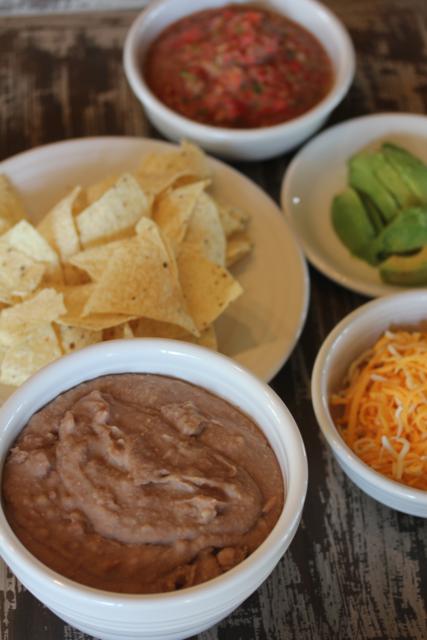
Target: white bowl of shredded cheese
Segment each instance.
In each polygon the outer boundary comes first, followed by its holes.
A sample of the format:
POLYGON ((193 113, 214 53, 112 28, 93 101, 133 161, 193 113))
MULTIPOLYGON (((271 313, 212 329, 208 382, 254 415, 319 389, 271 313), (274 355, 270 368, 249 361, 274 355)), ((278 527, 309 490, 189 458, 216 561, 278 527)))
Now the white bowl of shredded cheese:
POLYGON ((365 304, 344 318, 326 338, 317 356, 312 375, 312 402, 319 425, 340 466, 355 484, 376 500, 399 511, 412 515, 427 517, 427 289, 407 291, 378 299, 365 304))

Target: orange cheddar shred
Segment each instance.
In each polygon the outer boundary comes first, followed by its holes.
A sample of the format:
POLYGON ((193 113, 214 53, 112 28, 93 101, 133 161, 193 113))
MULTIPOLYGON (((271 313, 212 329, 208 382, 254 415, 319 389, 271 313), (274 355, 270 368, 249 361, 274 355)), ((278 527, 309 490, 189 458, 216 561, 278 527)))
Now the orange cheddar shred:
POLYGON ((385 332, 370 350, 361 355, 351 366, 348 372, 343 389, 332 395, 330 399, 331 411, 346 443, 361 459, 375 470, 392 479, 418 489, 427 490, 427 333, 419 331, 413 332, 400 330, 385 332))

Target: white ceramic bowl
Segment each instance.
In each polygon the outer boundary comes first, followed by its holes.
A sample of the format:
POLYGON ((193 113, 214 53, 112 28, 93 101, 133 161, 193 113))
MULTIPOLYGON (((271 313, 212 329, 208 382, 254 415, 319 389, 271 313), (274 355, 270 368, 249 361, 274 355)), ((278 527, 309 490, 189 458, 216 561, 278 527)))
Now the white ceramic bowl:
POLYGON ((331 393, 339 388, 343 378, 350 365, 361 353, 372 345, 382 333, 392 325, 418 325, 427 320, 427 289, 410 291, 388 296, 367 303, 345 317, 333 330, 325 340, 317 356, 313 370, 311 389, 313 406, 318 423, 337 461, 353 482, 369 495, 384 504, 397 510, 408 514, 427 517, 427 491, 414 489, 392 480, 375 471, 361 460, 345 443, 334 424, 328 406, 328 399, 331 393))
POLYGON ((384 283, 380 276, 379 269, 352 255, 336 234, 331 221, 331 206, 334 196, 348 187, 348 159, 363 149, 378 150, 382 142, 389 141, 402 146, 427 163, 427 116, 407 113, 377 113, 347 120, 325 130, 315 137, 296 154, 289 165, 283 178, 281 192, 281 204, 308 260, 319 270, 342 286, 371 297, 381 296, 402 291, 403 287, 384 283))
MULTIPOLYGON (((335 80, 330 91, 322 101, 306 113, 285 123, 256 129, 235 129, 210 126, 195 122, 171 110, 155 97, 146 84, 141 70, 145 54, 151 42, 169 25, 187 14, 228 4, 227 0, 178 0, 154 0, 137 18, 131 27, 126 39, 124 53, 124 65, 126 76, 134 92, 145 108, 148 117, 155 127, 171 140, 189 139, 211 152, 227 158, 247 160, 265 159, 286 152, 300 144, 318 129, 345 95, 353 79, 355 67, 355 54, 349 35, 341 23, 326 7, 314 0, 268 0, 267 6, 299 23, 315 35, 325 48, 333 63, 335 80)), ((239 0, 243 4, 249 0, 239 0)))
POLYGON ((239 565, 221 576, 198 586, 174 592, 154 595, 136 595, 116 594, 87 587, 65 578, 49 569, 29 553, 12 532, 0 507, 0 553, 21 582, 52 611, 75 627, 102 640, 169 640, 189 637, 213 625, 231 612, 266 579, 289 545, 298 527, 306 492, 307 480, 307 464, 302 440, 294 420, 281 401, 270 388, 229 359, 200 347, 174 341, 149 339, 101 343, 62 358, 40 371, 13 394, 0 410, 0 469, 11 445, 32 414, 60 393, 85 380, 109 373, 134 372, 149 372, 175 376, 204 387, 228 400, 252 417, 266 435, 276 455, 283 473, 286 494, 284 508, 276 525, 268 537, 258 549, 239 565))

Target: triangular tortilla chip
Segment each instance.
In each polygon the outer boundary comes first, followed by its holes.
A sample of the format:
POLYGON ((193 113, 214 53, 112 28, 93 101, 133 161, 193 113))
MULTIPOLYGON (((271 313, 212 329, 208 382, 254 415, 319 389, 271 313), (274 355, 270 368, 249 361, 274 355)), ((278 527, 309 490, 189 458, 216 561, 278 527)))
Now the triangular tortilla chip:
POLYGON ((197 335, 197 330, 192 319, 186 311, 185 303, 176 273, 176 266, 162 239, 158 228, 152 220, 146 218, 146 229, 123 246, 116 248, 105 271, 97 283, 84 308, 83 315, 94 313, 120 313, 131 316, 142 316, 178 325, 197 335))
POLYGON ((199 252, 187 250, 180 253, 178 261, 179 276, 183 292, 191 315, 200 331, 205 329, 214 322, 217 317, 226 309, 228 305, 240 295, 243 291, 240 285, 225 268, 207 260, 199 252))
POLYGON ((135 337, 133 330, 129 322, 125 322, 125 323, 112 327, 105 329, 103 333, 103 339, 105 340, 126 339, 130 339, 135 337))
POLYGON ((87 202, 88 206, 97 200, 108 190, 116 183, 120 176, 115 175, 111 175, 91 185, 85 189, 87 202))
POLYGON ((26 220, 21 220, 0 237, 0 243, 8 245, 14 249, 27 255, 36 261, 54 264, 59 263, 59 258, 56 252, 34 226, 26 220))
POLYGON ((131 323, 134 337, 152 337, 179 340, 189 342, 217 350, 217 341, 214 327, 211 325, 201 332, 199 336, 195 336, 186 331, 179 326, 146 318, 139 318, 131 323))
POLYGON ((31 297, 23 302, 2 310, 0 313, 0 344, 8 346, 18 343, 25 335, 29 334, 38 327, 55 320, 66 311, 63 301, 63 295, 55 290, 50 288, 41 289, 31 297))
POLYGON ((197 251, 208 260, 221 266, 225 266, 226 241, 224 231, 219 216, 217 207, 213 199, 203 191, 199 196, 189 223, 185 239, 182 245, 193 251, 197 251))
POLYGON ((12 304, 16 302, 16 298, 21 298, 27 296, 37 288, 41 281, 47 265, 41 263, 37 263, 26 255, 18 251, 13 250, 7 245, 2 245, 0 241, 0 300, 5 303, 12 304))
POLYGON ((80 244, 77 230, 73 216, 83 208, 85 201, 84 194, 80 186, 77 186, 54 206, 38 224, 37 229, 58 254, 63 261, 80 251, 80 244))
POLYGON ((63 287, 62 291, 64 298, 64 302, 66 309, 66 313, 57 320, 58 324, 91 330, 92 331, 99 331, 122 324, 132 319, 135 316, 128 316, 117 313, 107 314, 91 314, 83 316, 83 310, 90 296, 94 290, 95 285, 92 283, 78 286, 63 287))
POLYGON ((253 243, 248 235, 244 230, 240 232, 237 232, 230 236, 227 243, 226 254, 226 264, 227 268, 231 266, 253 250, 253 243))
POLYGON ((47 323, 37 327, 21 341, 10 348, 5 354, 1 366, 0 382, 16 386, 21 384, 41 368, 60 357, 62 353, 56 334, 51 324, 47 323))
POLYGON ((217 202, 219 216, 225 234, 227 238, 234 233, 245 230, 249 222, 249 216, 247 212, 237 207, 217 202))
POLYGON ((102 339, 102 331, 98 330, 95 331, 87 329, 57 324, 57 331, 62 352, 66 354, 93 344, 100 342, 102 339))
POLYGON ((26 217, 25 209, 21 199, 14 187, 6 175, 0 173, 0 232, 2 233, 22 219, 26 217))
POLYGON ((44 284, 54 284, 61 283, 63 279, 59 256, 37 229, 32 224, 26 220, 21 220, 0 237, 0 245, 6 245, 28 256, 34 261, 44 263, 46 267, 44 275, 44 284))
POLYGON ((114 250, 125 242, 129 242, 127 238, 126 240, 118 240, 90 248, 75 255, 69 260, 70 264, 86 272, 94 282, 100 279, 113 255, 114 250))
POLYGON ((151 200, 143 191, 134 177, 129 174, 123 174, 112 187, 105 192, 101 197, 79 214, 76 218, 76 223, 82 246, 86 248, 103 242, 107 242, 129 234, 138 220, 143 216, 150 216, 151 200))
POLYGON ((211 176, 211 171, 208 160, 202 150, 188 142, 183 142, 179 149, 167 152, 154 152, 149 154, 145 157, 136 173, 136 176, 143 189, 154 196, 160 193, 173 184, 180 178, 186 176, 190 176, 195 180, 205 179, 211 176))
MULTIPOLYGON (((188 226, 196 204, 200 195, 205 188, 206 182, 200 181, 179 188, 166 191, 159 199, 153 212, 153 218, 160 228, 163 234, 169 241, 176 256, 187 232, 188 226)), ((138 224, 136 230, 138 233, 138 224)))

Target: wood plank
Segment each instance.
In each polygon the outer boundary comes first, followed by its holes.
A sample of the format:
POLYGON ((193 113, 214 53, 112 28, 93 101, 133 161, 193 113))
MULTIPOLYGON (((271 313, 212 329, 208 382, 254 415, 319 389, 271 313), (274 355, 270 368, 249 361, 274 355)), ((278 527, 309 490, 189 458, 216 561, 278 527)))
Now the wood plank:
POLYGON ((147 5, 149 0, 3 0, 0 4, 0 15, 44 14, 87 11, 102 11, 134 9, 138 10, 147 5))

